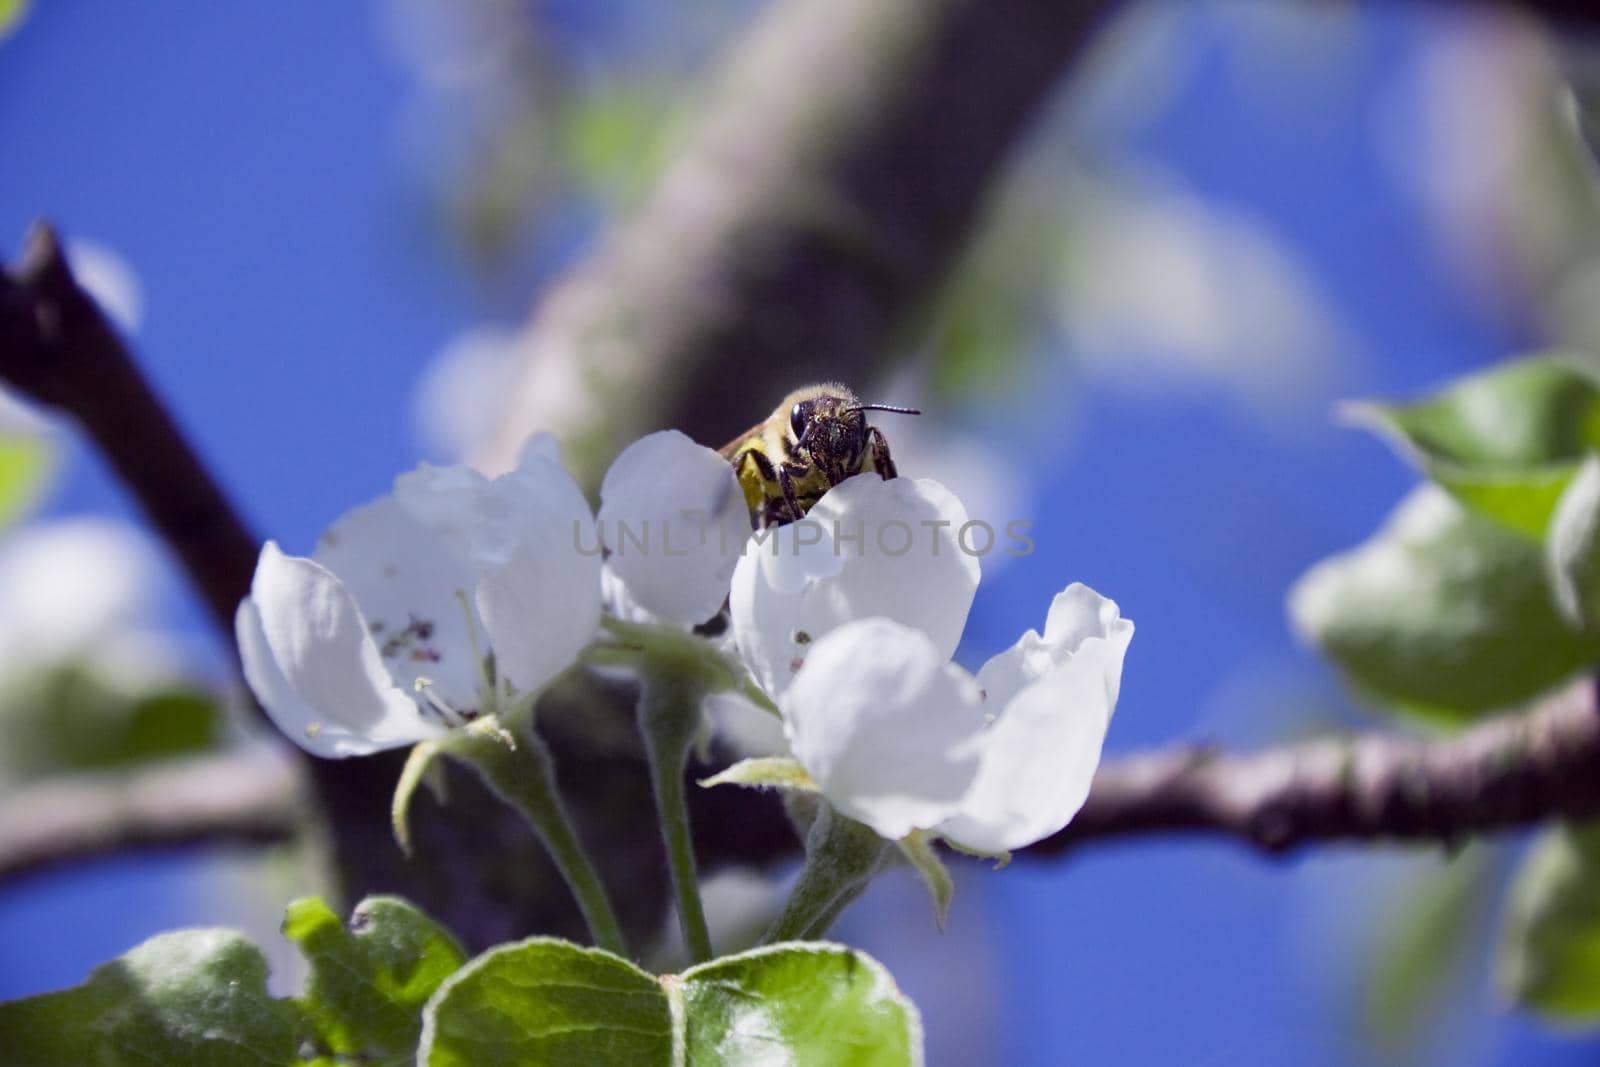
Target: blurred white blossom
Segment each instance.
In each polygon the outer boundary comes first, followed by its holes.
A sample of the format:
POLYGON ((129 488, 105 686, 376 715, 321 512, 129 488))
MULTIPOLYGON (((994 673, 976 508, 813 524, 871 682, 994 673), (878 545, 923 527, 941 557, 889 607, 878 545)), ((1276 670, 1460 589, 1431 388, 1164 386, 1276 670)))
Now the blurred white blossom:
POLYGON ((1087 371, 1113 386, 1159 391, 1197 387, 1222 390, 1261 417, 1297 419, 1307 406, 1325 404, 1331 378, 1349 346, 1332 311, 1307 270, 1271 231, 1251 218, 1154 181, 1128 178, 1117 183, 1088 184, 1070 207, 1074 236, 1061 280, 1056 321, 1087 371))
POLYGON ((33 523, 11 531, 0 542, 0 688, 44 670, 76 663, 94 670, 108 682, 131 688, 180 675, 182 652, 156 623, 161 597, 160 561, 147 537, 131 526, 109 520, 84 518, 33 523))

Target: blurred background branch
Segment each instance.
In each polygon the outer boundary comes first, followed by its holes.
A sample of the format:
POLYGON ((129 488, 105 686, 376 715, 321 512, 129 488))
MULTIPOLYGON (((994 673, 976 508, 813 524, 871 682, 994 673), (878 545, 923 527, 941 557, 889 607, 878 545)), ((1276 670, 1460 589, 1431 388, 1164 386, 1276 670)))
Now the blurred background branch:
POLYGON ((591 484, 632 433, 670 425, 714 446, 745 429, 751 417, 799 382, 824 375, 858 382, 931 299, 978 217, 1004 163, 1103 15, 1116 6, 1108 0, 1061 4, 1035 0, 794 0, 769 6, 709 89, 694 131, 640 211, 543 301, 520 339, 519 376, 499 427, 477 462, 488 471, 508 468, 529 432, 555 432, 581 482, 591 484))
POLYGON ((205 845, 262 845, 283 842, 304 831, 306 815, 302 779, 293 761, 284 754, 260 748, 149 764, 132 772, 61 775, 13 789, 0 798, 0 881, 27 876, 62 864, 98 858, 127 850, 205 845))

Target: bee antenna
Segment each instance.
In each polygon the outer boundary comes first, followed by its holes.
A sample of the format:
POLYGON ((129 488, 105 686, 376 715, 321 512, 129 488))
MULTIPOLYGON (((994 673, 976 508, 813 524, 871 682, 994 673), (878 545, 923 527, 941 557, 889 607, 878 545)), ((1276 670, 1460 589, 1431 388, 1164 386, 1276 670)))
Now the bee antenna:
POLYGON ((908 407, 880 404, 862 404, 846 409, 853 412, 868 411, 880 411, 912 415, 918 415, 922 414, 921 410, 908 407))

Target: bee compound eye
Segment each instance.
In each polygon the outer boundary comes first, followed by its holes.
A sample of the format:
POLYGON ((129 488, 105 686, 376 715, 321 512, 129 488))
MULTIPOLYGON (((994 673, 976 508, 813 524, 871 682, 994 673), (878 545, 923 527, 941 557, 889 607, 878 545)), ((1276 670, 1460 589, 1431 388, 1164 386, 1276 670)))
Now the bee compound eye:
POLYGON ((791 408, 790 420, 791 429, 797 441, 804 436, 807 415, 805 403, 797 403, 791 408))

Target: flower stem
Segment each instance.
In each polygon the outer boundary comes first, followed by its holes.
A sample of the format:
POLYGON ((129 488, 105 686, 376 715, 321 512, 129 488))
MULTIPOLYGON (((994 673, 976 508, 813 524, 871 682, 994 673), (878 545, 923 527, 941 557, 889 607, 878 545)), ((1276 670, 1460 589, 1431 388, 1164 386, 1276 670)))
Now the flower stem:
POLYGON ((828 805, 822 803, 807 835, 805 867, 781 914, 763 938, 763 944, 795 940, 814 940, 823 937, 841 912, 863 892, 889 853, 890 844, 867 826, 838 814, 828 805))
POLYGON ((639 728, 644 739, 662 837, 665 845, 680 926, 693 963, 709 960, 713 951, 701 900, 684 787, 684 770, 701 722, 701 688, 671 670, 648 670, 641 679, 641 693, 637 707, 639 728))
POLYGON ((603 884, 587 852, 573 828, 556 786, 553 760, 545 744, 529 726, 513 740, 509 734, 462 730, 452 737, 446 751, 470 764, 490 788, 525 815, 545 846, 576 901, 597 946, 625 957, 627 945, 603 884))

